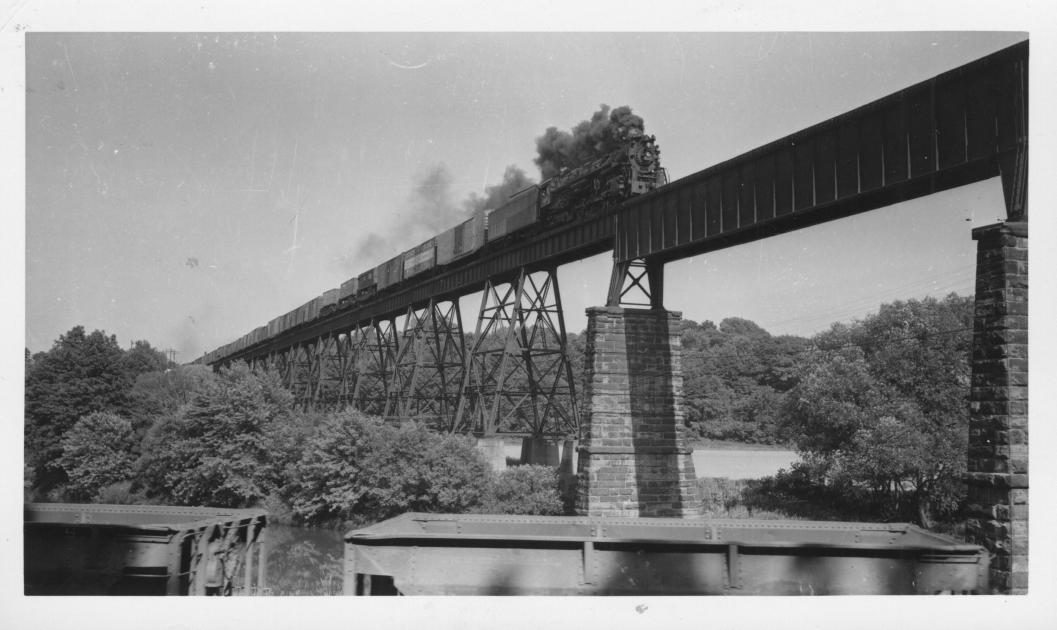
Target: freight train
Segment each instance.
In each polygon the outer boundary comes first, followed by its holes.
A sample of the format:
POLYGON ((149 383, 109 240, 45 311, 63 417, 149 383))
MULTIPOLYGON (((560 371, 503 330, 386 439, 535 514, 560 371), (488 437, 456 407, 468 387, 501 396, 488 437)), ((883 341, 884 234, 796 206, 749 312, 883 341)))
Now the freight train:
POLYGON ((563 169, 558 175, 517 192, 505 204, 494 209, 481 209, 458 225, 352 278, 295 309, 270 321, 231 343, 206 354, 198 361, 208 365, 337 310, 348 308, 424 273, 435 272, 466 257, 479 255, 506 240, 530 236, 538 231, 577 221, 600 212, 631 197, 647 193, 667 183, 667 174, 660 164, 660 152, 654 138, 632 128, 619 148, 602 157, 570 169, 563 169))

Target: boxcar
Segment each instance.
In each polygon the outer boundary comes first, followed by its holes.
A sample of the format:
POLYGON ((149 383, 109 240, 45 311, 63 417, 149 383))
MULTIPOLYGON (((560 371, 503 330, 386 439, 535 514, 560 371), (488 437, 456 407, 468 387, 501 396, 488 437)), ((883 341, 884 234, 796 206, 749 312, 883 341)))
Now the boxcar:
POLYGON ((491 242, 537 222, 538 218, 538 208, 539 186, 531 186, 514 195, 508 203, 493 211, 488 218, 487 240, 491 242))
POLYGON ((301 323, 307 323, 319 317, 321 297, 317 297, 307 302, 301 307, 302 315, 301 323))
POLYGON ((339 289, 336 288, 325 291, 318 299, 319 303, 319 314, 323 314, 332 310, 337 306, 339 299, 339 289))
POLYGON ((377 290, 380 291, 399 282, 403 279, 403 254, 388 260, 375 268, 375 278, 377 285, 377 290))
POLYGON ((357 295, 363 296, 374 293, 377 289, 377 282, 375 278, 375 269, 372 268, 360 274, 357 278, 357 295))
POLYGON ((476 251, 485 244, 488 219, 488 211, 480 209, 474 216, 460 224, 444 232, 436 237, 437 247, 437 265, 443 265, 476 251))
POLYGON ((354 277, 342 283, 339 288, 339 301, 343 301, 357 295, 358 283, 358 278, 354 277))
POLYGON ((436 239, 432 238, 418 246, 407 251, 402 255, 403 259, 403 278, 406 279, 430 269, 436 266, 436 239))

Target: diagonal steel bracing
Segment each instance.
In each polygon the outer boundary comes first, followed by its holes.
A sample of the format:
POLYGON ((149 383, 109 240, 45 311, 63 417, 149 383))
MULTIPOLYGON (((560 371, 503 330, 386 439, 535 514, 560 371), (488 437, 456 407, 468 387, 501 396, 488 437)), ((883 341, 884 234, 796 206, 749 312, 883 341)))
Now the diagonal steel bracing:
POLYGON ((354 406, 361 411, 374 415, 384 415, 387 404, 399 347, 398 330, 395 319, 374 320, 367 326, 361 329, 362 342, 357 353, 357 376, 353 396, 354 406))
POLYGON ((523 267, 512 282, 502 285, 486 281, 473 345, 468 357, 462 397, 454 430, 485 435, 512 434, 539 436, 551 435, 579 437, 579 421, 575 401, 572 371, 567 352, 567 342, 555 267, 530 274, 523 267))
POLYGON ((663 308, 663 262, 657 260, 633 259, 628 261, 614 261, 607 300, 607 306, 663 308))
POLYGON ((399 346, 385 415, 389 418, 406 419, 417 419, 445 431, 452 431, 462 383, 465 350, 458 302, 436 302, 431 299, 427 306, 418 309, 409 308, 399 346))

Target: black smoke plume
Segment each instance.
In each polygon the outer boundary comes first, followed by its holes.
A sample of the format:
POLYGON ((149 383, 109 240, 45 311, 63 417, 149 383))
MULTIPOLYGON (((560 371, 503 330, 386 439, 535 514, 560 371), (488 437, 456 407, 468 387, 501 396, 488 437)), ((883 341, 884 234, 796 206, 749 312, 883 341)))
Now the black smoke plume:
POLYGON ((449 170, 441 163, 429 169, 414 185, 409 200, 410 213, 402 216, 399 225, 398 233, 405 234, 409 232, 434 234, 455 224, 461 218, 457 205, 453 202, 451 190, 453 178, 449 170))
POLYGON ((472 192, 462 204, 469 216, 481 209, 494 209, 506 203, 512 195, 535 183, 524 171, 515 165, 508 165, 505 170, 502 181, 497 184, 485 187, 483 196, 472 192))
POLYGON ((607 104, 601 104, 600 109, 592 114, 590 120, 581 121, 568 132, 550 126, 536 142, 538 155, 533 162, 540 168, 542 180, 548 179, 560 173, 563 168, 574 168, 586 162, 603 156, 617 149, 633 130, 644 134, 644 122, 642 118, 632 113, 631 108, 625 105, 611 110, 607 104))

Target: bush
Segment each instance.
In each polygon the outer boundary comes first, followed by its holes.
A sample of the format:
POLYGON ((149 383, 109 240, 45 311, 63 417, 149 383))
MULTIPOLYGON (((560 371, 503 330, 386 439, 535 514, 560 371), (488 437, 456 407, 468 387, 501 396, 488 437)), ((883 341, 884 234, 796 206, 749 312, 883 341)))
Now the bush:
POLYGON ((559 488, 560 484, 557 469, 553 467, 534 465, 523 465, 508 468, 496 475, 481 511, 486 513, 542 515, 562 515, 565 511, 559 488))
POLYGON ((788 470, 781 470, 774 476, 748 481, 741 495, 741 503, 750 510, 781 512, 792 517, 819 520, 865 521, 872 522, 912 521, 916 515, 914 499, 908 495, 906 500, 894 503, 888 497, 845 477, 834 478, 826 465, 815 462, 797 462, 788 470))
POLYGON ((93 500, 103 487, 129 479, 132 475, 133 457, 131 453, 133 442, 133 429, 129 421, 111 413, 97 412, 83 417, 65 434, 61 441, 62 451, 59 463, 67 476, 66 495, 75 500, 93 500))
POLYGON ((466 512, 479 506, 485 500, 492 472, 471 439, 461 436, 439 435, 416 423, 397 428, 356 412, 346 412, 329 418, 310 442, 301 461, 295 466, 296 476, 288 490, 294 512, 310 524, 338 518, 361 525, 385 519, 409 511, 438 512, 466 512))
POLYGON ((697 479, 698 490, 702 505, 702 513, 714 513, 729 510, 741 502, 742 493, 748 485, 748 480, 721 478, 704 477, 697 479))
POLYGON ((253 372, 243 364, 220 372, 215 379, 207 380, 194 395, 191 404, 179 407, 173 414, 155 423, 148 434, 141 474, 151 494, 164 502, 180 505, 205 505, 221 507, 246 507, 258 504, 278 489, 286 472, 283 454, 289 442, 283 435, 283 429, 296 423, 292 396, 282 385, 275 374, 253 372))
POLYGON ((96 502, 107 504, 132 505, 145 505, 153 503, 142 490, 134 489, 134 483, 130 480, 126 480, 109 485, 100 489, 96 497, 96 502))

